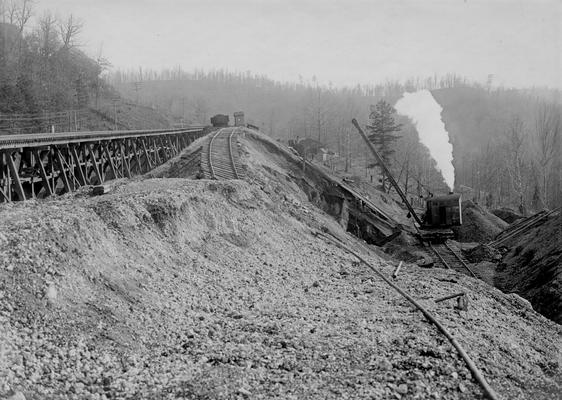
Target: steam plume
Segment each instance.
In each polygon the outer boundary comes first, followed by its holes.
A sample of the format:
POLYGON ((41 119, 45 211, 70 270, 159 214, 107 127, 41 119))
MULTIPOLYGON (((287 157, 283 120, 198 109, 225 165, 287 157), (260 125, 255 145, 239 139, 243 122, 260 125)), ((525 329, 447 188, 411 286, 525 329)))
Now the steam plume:
POLYGON ((454 174, 452 146, 449 140, 449 135, 441 119, 442 108, 437 102, 428 90, 423 90, 413 93, 405 93, 401 99, 396 103, 395 108, 397 112, 410 118, 414 123, 418 133, 420 141, 428 148, 431 155, 437 163, 437 167, 440 171, 446 183, 452 191, 454 187, 454 174))

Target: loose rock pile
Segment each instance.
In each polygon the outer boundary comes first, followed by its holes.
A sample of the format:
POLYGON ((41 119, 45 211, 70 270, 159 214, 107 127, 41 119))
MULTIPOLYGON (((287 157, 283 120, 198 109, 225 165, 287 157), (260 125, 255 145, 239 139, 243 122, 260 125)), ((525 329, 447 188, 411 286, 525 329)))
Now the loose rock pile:
MULTIPOLYGON (((312 233, 327 230, 354 248, 389 275, 394 268, 346 232, 332 219, 307 202, 305 194, 282 173, 282 166, 266 165, 270 159, 247 141, 245 145, 249 183, 178 179, 152 179, 131 181, 100 197, 90 198, 73 194, 50 200, 0 206, 0 398, 37 399, 295 398, 481 399, 481 391, 446 339, 404 300, 346 253, 312 233)), ((555 398, 560 389, 560 327, 506 295, 480 281, 446 270, 427 270, 405 265, 396 281, 442 320, 481 368, 493 387, 507 399, 555 398), (433 299, 458 291, 466 291, 470 306, 467 312, 456 310, 453 303, 434 303, 433 299)))
POLYGON ((462 226, 453 228, 457 240, 461 242, 474 242, 485 243, 490 241, 504 229, 509 225, 506 222, 472 201, 468 200, 462 202, 462 216, 463 222, 462 226))
POLYGON ((464 254, 468 261, 472 263, 478 263, 483 261, 496 262, 500 262, 502 255, 500 251, 493 247, 486 244, 480 244, 470 249, 465 251, 464 254))
POLYGON ((558 323, 562 323, 562 217, 559 211, 541 220, 539 224, 515 234, 502 243, 505 254, 498 267, 495 283, 498 287, 507 292, 514 292, 528 299, 535 309, 558 323))

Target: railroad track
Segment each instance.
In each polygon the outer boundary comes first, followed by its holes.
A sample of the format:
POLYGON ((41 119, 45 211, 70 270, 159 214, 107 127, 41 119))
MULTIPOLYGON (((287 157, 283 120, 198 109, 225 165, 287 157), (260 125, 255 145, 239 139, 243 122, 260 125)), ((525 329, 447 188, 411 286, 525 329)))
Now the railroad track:
POLYGON ((498 234, 493 241, 492 241, 487 244, 492 246, 497 247, 504 244, 508 240, 518 235, 525 233, 531 229, 541 224, 552 214, 560 211, 561 207, 558 207, 550 211, 542 211, 534 215, 520 220, 514 223, 507 228, 503 231, 498 234))
POLYGON ((182 134, 190 134, 202 132, 205 127, 196 125, 180 129, 163 129, 141 130, 96 131, 65 132, 51 133, 22 134, 8 135, 0 135, 0 149, 14 149, 41 146, 66 145, 75 143, 109 141, 118 139, 146 138, 151 137, 182 134))
POLYGON ((201 164, 204 175, 206 179, 215 179, 219 180, 226 179, 243 179, 243 174, 239 162, 239 156, 235 138, 240 128, 222 128, 212 135, 209 141, 208 146, 204 147, 201 159, 201 164))
POLYGON ((467 262, 462 255, 461 251, 447 241, 441 244, 429 244, 429 248, 431 251, 429 255, 433 258, 436 263, 440 264, 444 267, 473 277, 478 278, 470 268, 467 262))

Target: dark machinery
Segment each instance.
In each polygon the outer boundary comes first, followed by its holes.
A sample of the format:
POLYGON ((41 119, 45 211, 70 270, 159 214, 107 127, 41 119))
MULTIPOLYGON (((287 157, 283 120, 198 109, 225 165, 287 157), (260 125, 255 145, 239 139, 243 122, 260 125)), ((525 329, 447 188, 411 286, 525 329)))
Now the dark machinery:
POLYGON ((418 226, 414 225, 422 242, 443 242, 453 237, 453 231, 449 228, 453 226, 458 226, 462 224, 461 195, 452 193, 442 196, 428 197, 426 200, 426 211, 423 220, 419 218, 396 181, 395 180, 375 148, 363 130, 359 125, 356 119, 352 119, 352 123, 357 129, 376 159, 378 163, 384 171, 390 182, 397 192, 408 209, 409 213, 414 219, 418 226))
POLYGON ((229 115, 218 114, 214 116, 210 118, 210 120, 213 127, 224 127, 228 126, 229 122, 229 115))
POLYGON ((449 193, 451 194, 434 197, 428 197, 426 200, 426 212, 423 219, 424 227, 435 228, 439 227, 446 228, 453 226, 458 226, 462 225, 461 195, 459 194, 449 193))

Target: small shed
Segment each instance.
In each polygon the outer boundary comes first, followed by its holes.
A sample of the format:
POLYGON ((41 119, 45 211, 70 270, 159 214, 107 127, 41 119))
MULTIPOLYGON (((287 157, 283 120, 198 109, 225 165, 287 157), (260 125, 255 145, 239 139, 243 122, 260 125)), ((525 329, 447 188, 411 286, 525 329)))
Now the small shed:
POLYGON ((244 112, 240 112, 242 111, 238 112, 234 112, 234 120, 235 126, 243 126, 245 125, 244 120, 244 112))

